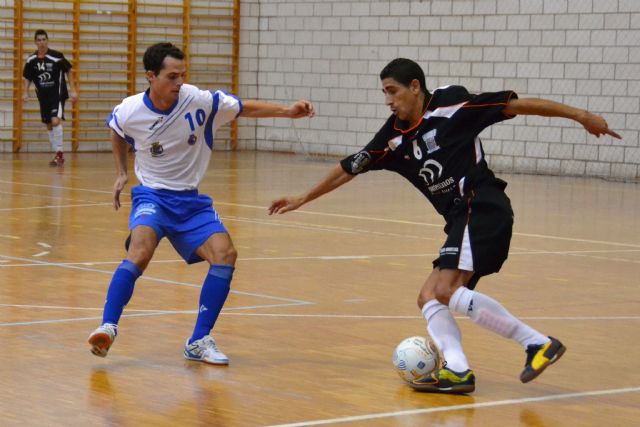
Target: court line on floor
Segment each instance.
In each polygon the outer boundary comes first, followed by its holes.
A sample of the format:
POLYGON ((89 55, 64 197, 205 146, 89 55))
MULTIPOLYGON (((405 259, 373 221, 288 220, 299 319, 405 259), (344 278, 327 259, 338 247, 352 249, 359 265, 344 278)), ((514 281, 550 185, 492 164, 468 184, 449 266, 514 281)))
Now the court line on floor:
MULTIPOLYGON (((0 323, 0 327, 23 326, 49 324, 95 320, 102 320, 102 316, 93 316, 89 317, 71 318, 50 319, 16 322, 10 322, 0 323)), ((167 315, 175 315, 186 314, 193 315, 198 313, 198 310, 141 310, 132 309, 126 311, 136 311, 141 313, 124 314, 120 317, 143 317, 167 315)), ((292 303, 286 304, 277 304, 250 306, 246 306, 226 308, 222 310, 221 315, 228 314, 227 311, 238 310, 243 310, 261 308, 278 308, 292 306, 298 306, 304 304, 292 303)), ((24 305, 4 304, 0 304, 0 307, 27 308, 56 309, 79 310, 102 311, 102 308, 81 308, 65 307, 24 305)))
MULTIPOLYGON (((331 213, 305 210, 296 210, 296 212, 302 214, 342 218, 392 223, 398 224, 434 227, 442 228, 445 224, 441 223, 431 223, 375 217, 331 213)), ((636 244, 619 242, 604 241, 600 240, 576 238, 559 236, 545 235, 533 233, 526 233, 514 232, 513 235, 518 236, 557 240, 572 241, 576 242, 602 244, 611 245, 640 248, 640 244, 636 244)), ((224 202, 216 201, 215 205, 226 205, 236 207, 245 207, 255 209, 260 209, 266 211, 266 206, 261 206, 224 202)))
MULTIPOLYGON (((336 319, 357 319, 382 320, 423 319, 423 317, 418 315, 370 315, 348 314, 328 314, 324 313, 316 314, 290 313, 226 313, 226 315, 253 317, 271 317, 294 318, 313 318, 336 319)), ((607 320, 640 320, 640 316, 518 316, 518 319, 525 320, 573 320, 584 321, 607 320)), ((471 320, 470 318, 463 316, 454 316, 458 320, 471 320)))
MULTIPOLYGON (((50 324, 54 324, 70 322, 86 321, 91 320, 102 320, 102 316, 94 316, 90 317, 73 318, 51 319, 29 321, 17 322, 12 322, 0 323, 0 327, 25 326, 35 325, 50 324)), ((124 314, 120 317, 126 318, 127 317, 143 317, 164 315, 173 313, 160 312, 155 313, 144 313, 124 314)))
POLYGON ((640 387, 629 387, 625 388, 599 390, 580 392, 556 394, 548 396, 501 400, 488 402, 455 405, 409 410, 379 413, 337 418, 272 425, 268 427, 300 427, 364 421, 386 418, 402 416, 420 415, 441 412, 449 412, 463 410, 488 408, 493 407, 552 401, 613 395, 617 394, 634 393, 640 392, 640 387))
MULTIPOLYGON (((94 193, 107 194, 113 195, 112 190, 104 190, 92 189, 76 187, 70 187, 53 185, 47 184, 41 184, 22 182, 14 181, 0 180, 0 184, 8 184, 15 185, 17 184, 27 186, 41 187, 58 189, 74 191, 81 191, 94 193)), ((122 195, 130 195, 130 193, 121 192, 122 195)))
MULTIPOLYGON (((444 223, 432 223, 366 216, 342 214, 304 210, 296 210, 298 214, 322 216, 381 222, 442 228, 444 223)), ((636 248, 640 248, 640 244, 635 244, 629 243, 577 238, 529 233, 514 232, 513 235, 517 236, 556 240, 619 246, 636 248)), ((26 183, 18 183, 18 184, 42 187, 56 188, 68 190, 111 194, 111 191, 80 188, 26 183)), ((261 210, 266 213, 267 207, 255 205, 215 201, 214 205, 241 207, 261 210)), ((32 209, 30 208, 1 208, 0 211, 4 211, 16 209, 32 209)), ((110 203, 99 203, 87 205, 88 206, 109 205, 110 203)), ((16 182, 0 180, 0 183, 16 184, 16 182)), ((46 208, 54 208, 57 206, 49 206, 46 208)), ((73 207, 64 205, 59 207, 73 207)), ((120 193, 126 195, 131 193, 120 193)))
MULTIPOLYGON (((62 263, 53 263, 45 261, 36 261, 32 259, 19 257, 14 257, 0 254, 0 258, 22 261, 27 261, 33 263, 45 265, 98 273, 102 274, 113 275, 113 271, 107 270, 102 270, 74 265, 70 265, 62 263)), ((230 292, 235 294, 256 297, 281 301, 285 301, 299 305, 308 305, 313 303, 309 301, 273 296, 265 294, 235 290, 232 289, 230 292)), ((175 285, 196 288, 201 288, 202 285, 193 284, 158 278, 142 275, 139 280, 145 280, 155 282, 175 285)))
POLYGON ((24 207, 4 208, 0 208, 0 211, 21 211, 26 210, 49 209, 71 208, 82 207, 90 207, 107 206, 111 206, 113 202, 97 202, 93 203, 74 204, 64 205, 48 205, 40 206, 24 207))
MULTIPOLYGON (((422 316, 412 315, 369 315, 347 314, 332 314, 322 313, 318 314, 254 313, 239 313, 235 311, 259 308, 278 308, 296 306, 301 304, 290 303, 292 304, 282 304, 251 306, 232 307, 223 309, 221 315, 252 317, 293 318, 349 319, 386 320, 420 320, 422 316)), ((522 320, 584 321, 629 320, 640 320, 640 316, 530 316, 528 317, 518 317, 522 320)), ((196 314, 198 310, 128 309, 127 311, 136 313, 123 315, 123 317, 138 317, 187 314, 191 315, 196 314)), ((59 323, 92 320, 100 320, 101 316, 91 317, 50 319, 30 321, 0 323, 0 327, 59 323)), ((102 307, 81 307, 59 306, 24 304, 11 304, 1 303, 0 307, 33 309, 102 311, 102 307)), ((471 320, 466 317, 456 316, 456 320, 471 320)))
MULTIPOLYGON (((322 255, 308 256, 283 256, 241 257, 236 260, 239 262, 256 261, 284 261, 307 260, 357 260, 383 258, 435 257, 435 253, 409 254, 399 254, 394 254, 343 255, 339 256, 322 255)), ((606 260, 613 260, 623 262, 640 263, 640 261, 625 259, 590 255, 588 254, 607 253, 633 253, 640 252, 640 249, 604 249, 602 250, 562 251, 543 251, 539 250, 521 251, 512 251, 508 255, 562 255, 584 257, 606 260)), ((44 267, 52 265, 61 266, 82 266, 105 265, 118 265, 123 261, 105 261, 71 262, 50 264, 28 259, 24 263, 18 264, 8 264, 0 265, 0 268, 19 267, 44 267)), ((177 259, 162 260, 154 259, 151 263, 183 263, 185 260, 177 259)))
MULTIPOLYGON (((0 307, 23 308, 53 310, 69 310, 102 311, 104 307, 82 307, 41 305, 27 304, 12 304, 0 303, 0 307)), ((256 305, 224 308, 223 312, 229 311, 262 308, 274 308, 294 306, 307 305, 309 304, 291 303, 286 303, 284 304, 256 305)), ((143 313, 147 312, 154 313, 177 314, 193 314, 198 312, 198 309, 188 310, 177 310, 155 309, 132 309, 128 308, 127 312, 139 312, 143 313)))
POLYGON ((416 234, 405 234, 381 231, 375 230, 346 227, 295 222, 285 222, 233 216, 221 216, 223 222, 232 221, 265 225, 273 227, 280 227, 314 231, 363 235, 371 236, 371 235, 387 237, 398 237, 408 239, 415 239, 435 241, 441 242, 442 238, 440 236, 436 237, 432 237, 416 234))
MULTIPOLYGON (((430 237, 419 235, 410 235, 395 233, 348 228, 350 227, 334 227, 292 222, 287 222, 275 220, 264 220, 249 218, 226 216, 222 216, 223 221, 234 221, 255 223, 259 224, 304 229, 308 229, 322 231, 341 232, 353 234, 360 234, 364 233, 384 236, 388 236, 408 238, 415 238, 427 240, 435 240, 440 241, 442 237, 430 237)), ((598 244, 627 247, 640 249, 640 245, 636 244, 586 239, 574 238, 536 234, 513 232, 514 236, 532 237, 544 239, 545 238, 556 240, 598 244)), ((359 219, 414 225, 433 226, 443 228, 444 224, 438 224, 424 223, 380 218, 362 217, 354 217, 352 218, 359 219)), ((347 219, 353 216, 346 215, 347 219)), ((332 216, 335 214, 328 214, 327 215, 332 216)), ((339 214, 335 216, 344 216, 339 214)))
MULTIPOLYGON (((45 195, 45 194, 24 193, 14 192, 10 192, 0 191, 0 194, 13 195, 19 196, 34 197, 42 198, 47 199, 64 200, 74 202, 92 203, 93 201, 89 200, 77 199, 65 197, 45 195)), ((94 203, 100 203, 99 201, 94 203)))

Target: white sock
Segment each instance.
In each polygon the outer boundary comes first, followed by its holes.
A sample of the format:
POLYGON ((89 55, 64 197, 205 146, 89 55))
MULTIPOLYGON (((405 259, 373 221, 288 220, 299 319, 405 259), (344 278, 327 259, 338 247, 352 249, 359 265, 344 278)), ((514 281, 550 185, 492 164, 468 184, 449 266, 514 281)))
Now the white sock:
POLYGON ((484 327, 504 337, 513 339, 517 341, 526 349, 529 344, 543 344, 550 341, 548 337, 535 330, 524 323, 508 312, 500 303, 488 296, 468 289, 462 285, 452 296, 449 303, 449 307, 451 311, 468 316, 475 323, 484 327))
POLYGON ((448 368, 456 372, 463 372, 470 368, 462 347, 460 330, 448 307, 434 299, 429 301, 423 306, 422 311, 423 315, 427 322, 427 329, 429 334, 444 356, 448 368))
POLYGON ((50 143, 53 149, 55 150, 55 138, 53 129, 51 130, 47 130, 48 135, 50 143))
POLYGON ((51 140, 52 146, 55 152, 62 152, 63 150, 63 127, 60 123, 58 126, 53 127, 52 131, 49 132, 51 132, 53 136, 51 140))

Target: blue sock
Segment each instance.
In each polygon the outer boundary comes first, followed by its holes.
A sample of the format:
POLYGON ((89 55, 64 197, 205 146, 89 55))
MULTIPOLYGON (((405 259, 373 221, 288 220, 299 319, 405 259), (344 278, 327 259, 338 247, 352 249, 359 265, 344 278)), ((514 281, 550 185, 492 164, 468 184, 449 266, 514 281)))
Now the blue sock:
POLYGON ((103 319, 103 323, 118 324, 119 320, 124 308, 130 300, 133 293, 135 282, 142 273, 138 266, 128 260, 124 260, 114 273, 108 290, 104 308, 103 319))
POLYGON ((207 276, 202 287, 199 302, 199 311, 192 337, 189 340, 189 344, 209 334, 214 325, 221 310, 227 298, 230 288, 230 284, 234 270, 234 267, 230 265, 211 265, 207 276))

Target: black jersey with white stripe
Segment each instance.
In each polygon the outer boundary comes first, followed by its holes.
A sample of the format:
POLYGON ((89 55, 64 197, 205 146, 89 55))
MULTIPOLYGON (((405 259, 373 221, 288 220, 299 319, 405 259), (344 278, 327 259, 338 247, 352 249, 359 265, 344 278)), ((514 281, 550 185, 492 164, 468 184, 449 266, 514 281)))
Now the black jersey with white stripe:
POLYGON ((65 77, 65 73, 68 73, 72 66, 62 53, 53 49, 49 49, 43 58, 39 58, 36 52, 27 58, 23 72, 23 77, 33 82, 35 86, 38 98, 43 99, 57 98, 62 101, 69 98, 65 77))
POLYGON ((477 94, 470 94, 463 86, 448 86, 434 90, 427 101, 424 115, 419 122, 411 125, 398 119, 393 113, 364 149, 343 159, 340 164, 346 172, 354 175, 373 170, 389 170, 398 173, 411 182, 433 205, 439 213, 446 216, 456 202, 482 181, 496 180, 485 160, 479 133, 490 125, 514 117, 503 114, 503 110, 509 100, 517 98, 516 92, 510 91, 477 94))

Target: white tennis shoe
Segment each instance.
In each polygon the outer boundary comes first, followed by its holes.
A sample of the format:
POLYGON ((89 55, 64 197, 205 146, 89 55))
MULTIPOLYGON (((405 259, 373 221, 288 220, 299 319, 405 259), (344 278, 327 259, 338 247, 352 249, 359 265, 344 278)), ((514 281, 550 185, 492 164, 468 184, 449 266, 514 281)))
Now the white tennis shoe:
POLYGON ((228 357, 218 349, 214 339, 209 335, 204 337, 189 344, 187 339, 184 349, 184 355, 186 359, 205 362, 210 364, 221 365, 228 365, 229 361, 228 357))

